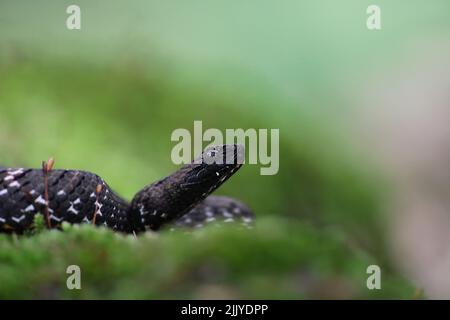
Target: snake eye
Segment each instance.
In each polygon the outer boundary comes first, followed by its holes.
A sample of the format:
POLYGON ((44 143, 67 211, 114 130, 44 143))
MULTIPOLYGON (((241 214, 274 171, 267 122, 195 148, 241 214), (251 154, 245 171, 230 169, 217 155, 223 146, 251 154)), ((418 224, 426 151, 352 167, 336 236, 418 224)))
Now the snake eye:
POLYGON ((207 152, 207 155, 210 157, 215 157, 216 153, 216 150, 211 150, 207 152))

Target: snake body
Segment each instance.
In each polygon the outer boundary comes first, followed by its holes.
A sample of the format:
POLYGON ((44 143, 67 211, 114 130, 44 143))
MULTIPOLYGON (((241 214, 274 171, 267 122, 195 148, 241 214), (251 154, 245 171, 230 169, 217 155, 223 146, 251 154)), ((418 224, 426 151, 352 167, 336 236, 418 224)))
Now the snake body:
POLYGON ((191 163, 185 165, 169 176, 145 187, 135 195, 130 203, 114 192, 103 179, 94 173, 76 170, 57 170, 14 168, 0 168, 0 232, 21 233, 33 227, 35 214, 44 214, 48 228, 57 228, 65 221, 73 224, 80 223, 88 223, 106 226, 116 231, 127 233, 137 233, 149 230, 156 231, 165 226, 180 227, 199 227, 214 220, 237 221, 247 224, 253 220, 253 213, 244 205, 238 201, 227 197, 210 196, 210 194, 229 178, 241 167, 242 147, 235 145, 223 145, 209 148, 191 163), (204 161, 212 158, 216 160, 204 161))

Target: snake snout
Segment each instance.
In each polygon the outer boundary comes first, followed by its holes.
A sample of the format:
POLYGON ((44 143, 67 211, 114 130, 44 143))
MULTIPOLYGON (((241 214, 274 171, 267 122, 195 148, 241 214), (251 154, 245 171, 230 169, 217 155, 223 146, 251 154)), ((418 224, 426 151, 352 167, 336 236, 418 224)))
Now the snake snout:
POLYGON ((208 147, 202 155, 202 162, 206 164, 217 165, 232 165, 239 166, 243 164, 245 157, 245 146, 238 144, 227 144, 223 145, 208 147))

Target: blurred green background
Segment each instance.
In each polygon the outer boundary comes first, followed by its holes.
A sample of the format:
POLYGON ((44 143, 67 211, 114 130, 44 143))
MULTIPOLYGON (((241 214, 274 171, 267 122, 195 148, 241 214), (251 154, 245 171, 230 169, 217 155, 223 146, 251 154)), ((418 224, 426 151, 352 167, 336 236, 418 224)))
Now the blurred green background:
POLYGON ((359 109, 352 97, 366 88, 366 79, 382 74, 403 61, 410 45, 419 39, 449 35, 450 5, 449 1, 376 1, 382 10, 382 31, 368 31, 366 27, 366 7, 374 1, 199 1, 1 1, 0 6, 0 163, 9 166, 39 166, 41 161, 54 156, 57 168, 74 168, 92 171, 100 175, 120 194, 129 199, 143 186, 176 170, 170 160, 171 132, 177 128, 192 129, 194 120, 203 120, 203 128, 280 128, 280 172, 274 176, 259 176, 259 166, 246 166, 216 193, 238 197, 252 208, 260 221, 250 236, 238 230, 205 230, 205 241, 177 235, 162 234, 159 238, 127 239, 103 231, 70 229, 66 233, 46 232, 26 239, 1 236, 0 244, 0 297, 89 298, 262 298, 365 298, 369 297, 412 298, 416 288, 393 267, 383 232, 382 208, 390 188, 367 154, 355 147, 352 127, 359 109), (86 268, 85 286, 81 292, 64 291, 66 263, 78 263, 86 268), (371 263, 380 264, 386 275, 383 290, 370 292, 365 286, 366 268, 371 263), (81 31, 71 31, 65 28, 66 9, 71 3, 81 6, 81 31), (168 273, 162 276, 154 270, 162 260, 168 273), (102 273, 90 270, 101 263, 102 273), (19 271, 26 276, 11 281, 19 271))

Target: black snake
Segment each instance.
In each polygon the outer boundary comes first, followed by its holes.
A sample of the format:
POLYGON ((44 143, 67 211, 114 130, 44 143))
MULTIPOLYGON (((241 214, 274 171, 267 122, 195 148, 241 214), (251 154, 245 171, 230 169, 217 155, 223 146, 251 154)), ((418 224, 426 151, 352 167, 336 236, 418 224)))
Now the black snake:
POLYGON ((89 172, 76 170, 52 170, 52 163, 43 163, 42 169, 9 168, 0 167, 0 232, 13 233, 21 233, 33 227, 35 214, 43 214, 48 228, 57 228, 65 221, 69 223, 88 223, 106 226, 116 231, 128 233, 137 233, 149 230, 156 231, 165 226, 178 227, 200 227, 212 221, 237 222, 247 225, 253 220, 253 213, 244 205, 238 201, 227 197, 211 196, 210 194, 238 170, 242 166, 243 147, 236 145, 224 145, 208 148, 190 164, 186 164, 169 176, 147 186, 137 193, 130 203, 119 196, 97 175, 89 172))

